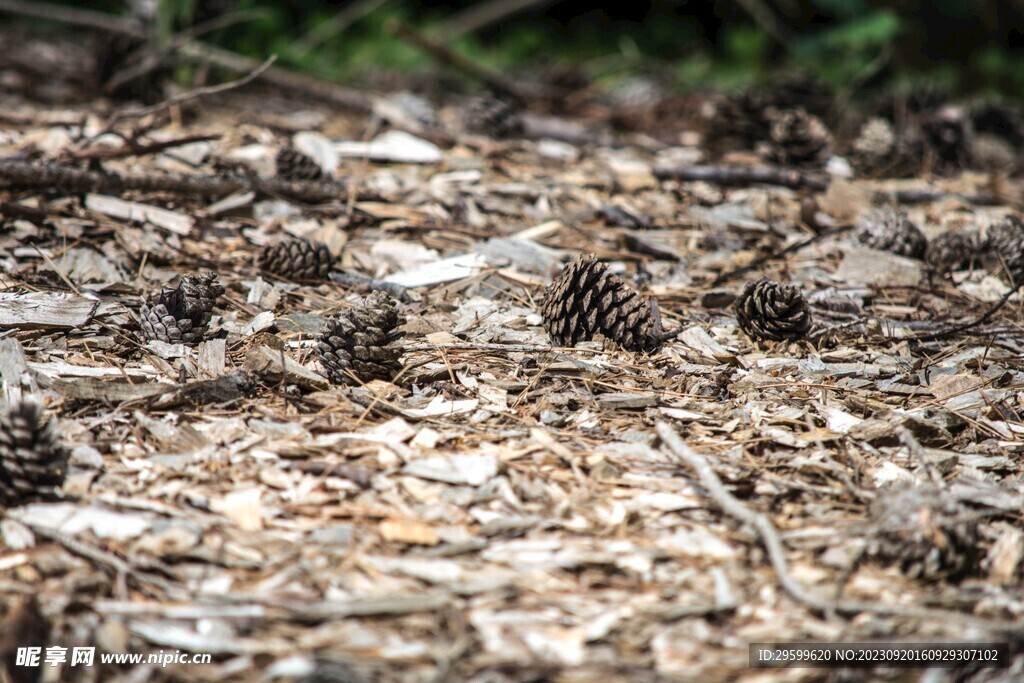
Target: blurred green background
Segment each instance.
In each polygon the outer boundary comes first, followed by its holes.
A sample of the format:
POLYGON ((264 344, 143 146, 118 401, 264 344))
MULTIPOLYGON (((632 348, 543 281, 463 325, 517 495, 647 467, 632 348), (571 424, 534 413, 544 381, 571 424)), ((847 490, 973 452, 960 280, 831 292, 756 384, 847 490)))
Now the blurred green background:
MULTIPOLYGON (((428 57, 387 30, 389 20, 401 20, 479 63, 505 72, 524 73, 535 67, 571 66, 606 84, 637 74, 652 75, 673 86, 732 88, 764 80, 777 71, 795 69, 814 74, 836 86, 868 87, 924 79, 963 95, 999 93, 1017 98, 1024 88, 1024 0, 736 0, 686 0, 599 4, 581 14, 576 3, 529 0, 485 0, 481 2, 400 2, 389 0, 354 0, 348 3, 289 0, 113 0, 90 3, 94 8, 125 14, 153 2, 157 26, 166 36, 229 14, 235 18, 202 36, 205 41, 257 58, 277 52, 282 64, 331 79, 348 80, 370 71, 435 69, 428 57)), ((81 7, 83 3, 70 1, 62 4, 81 7)))

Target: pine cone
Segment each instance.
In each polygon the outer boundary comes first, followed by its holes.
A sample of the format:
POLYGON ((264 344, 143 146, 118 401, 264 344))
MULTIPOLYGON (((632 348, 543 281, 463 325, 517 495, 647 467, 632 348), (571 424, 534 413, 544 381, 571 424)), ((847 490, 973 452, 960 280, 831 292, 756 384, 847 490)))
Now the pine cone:
POLYGON ((11 407, 0 419, 0 506, 19 505, 32 499, 53 499, 58 497, 66 475, 68 454, 58 437, 55 421, 51 420, 42 423, 43 409, 34 402, 23 401, 11 407))
POLYGON ((932 486, 924 486, 882 492, 872 505, 871 511, 875 526, 873 537, 869 546, 869 553, 885 562, 898 564, 909 578, 930 579, 959 579, 971 573, 977 566, 981 556, 977 549, 979 538, 977 521, 970 519, 969 511, 946 491, 932 486))
POLYGON ((769 117, 771 122, 770 131, 770 141, 772 145, 772 153, 778 163, 791 165, 820 164, 830 155, 831 136, 827 128, 819 118, 809 114, 802 108, 787 110, 773 110, 769 117))
POLYGON ((279 150, 276 156, 275 162, 277 175, 288 180, 297 181, 316 181, 324 179, 325 175, 321 166, 311 157, 291 147, 286 147, 279 150))
POLYGON ((471 133, 481 134, 500 139, 523 136, 524 130, 524 124, 520 114, 516 108, 503 100, 492 96, 477 98, 470 102, 463 112, 462 121, 464 128, 471 133))
POLYGON ((802 339, 810 329, 812 319, 807 300, 797 286, 789 284, 784 285, 763 278, 758 281, 748 283, 734 305, 738 324, 745 334, 756 340, 785 341, 802 339))
POLYGON ((963 109, 955 106, 945 106, 924 117, 922 124, 922 130, 926 144, 933 158, 937 170, 944 172, 952 172, 965 167, 971 158, 970 149, 972 134, 970 121, 963 109))
POLYGON ((707 145, 711 147, 752 149, 756 143, 768 137, 769 129, 764 98, 758 93, 749 88, 741 92, 732 94, 722 98, 704 112, 708 130, 706 138, 707 145))
POLYGON ((654 352, 670 335, 663 332, 656 302, 642 297, 621 278, 609 272, 606 265, 600 262, 592 255, 579 255, 570 262, 546 289, 541 308, 545 326, 554 344, 560 346, 572 346, 581 341, 591 340, 598 333, 628 350, 654 352))
POLYGON ((990 227, 985 240, 984 259, 987 267, 997 268, 1002 275, 1008 274, 1013 285, 1024 284, 1024 223, 1015 216, 1008 216, 990 227))
POLYGON ((828 117, 832 112, 835 96, 833 89, 826 83, 808 74, 792 74, 781 79, 774 83, 763 93, 762 97, 770 102, 770 106, 780 109, 791 109, 802 108, 812 115, 821 118, 828 117))
POLYGON ((183 275, 177 288, 163 288, 157 298, 143 303, 140 309, 140 325, 145 338, 162 342, 192 344, 201 341, 207 332, 216 300, 226 290, 217 280, 217 274, 208 273, 201 275, 183 275))
POLYGON ((942 275, 971 267, 976 258, 978 249, 978 235, 972 231, 962 230, 950 230, 929 241, 926 250, 924 260, 932 270, 942 275))
POLYGON ((910 220, 905 212, 889 207, 869 212, 863 217, 857 230, 857 239, 863 244, 874 249, 890 252, 897 255, 919 259, 923 257, 927 246, 927 239, 923 232, 910 220))
POLYGON ((375 291, 354 307, 329 320, 327 327, 317 343, 317 353, 330 381, 335 384, 356 384, 377 379, 390 380, 402 369, 400 345, 394 343, 404 335, 396 329, 404 323, 404 318, 399 314, 396 301, 385 292, 375 291))
POLYGON ((296 239, 287 239, 275 245, 266 245, 259 255, 258 263, 260 270, 295 281, 310 281, 327 279, 334 263, 334 259, 327 246, 319 242, 296 239))
POLYGON ((897 132, 889 121, 879 116, 866 122, 861 128, 857 137, 852 144, 849 159, 854 168, 861 174, 882 177, 902 176, 913 173, 916 167, 920 164, 919 153, 915 154, 913 142, 897 132))
POLYGON ((1008 102, 996 101, 990 101, 979 104, 972 108, 970 115, 973 129, 978 133, 994 135, 1004 139, 1014 146, 1019 147, 1024 144, 1024 119, 1020 107, 1008 102))

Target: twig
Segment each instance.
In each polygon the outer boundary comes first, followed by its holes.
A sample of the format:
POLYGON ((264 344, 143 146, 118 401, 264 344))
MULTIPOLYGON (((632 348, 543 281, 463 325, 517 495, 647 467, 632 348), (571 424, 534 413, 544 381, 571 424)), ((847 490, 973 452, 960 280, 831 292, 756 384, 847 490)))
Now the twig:
POLYGON ((153 105, 139 108, 120 110, 111 116, 101 134, 110 131, 119 122, 130 119, 136 119, 155 114, 196 99, 224 92, 241 87, 251 82, 267 71, 277 59, 277 55, 272 55, 254 69, 241 78, 216 85, 197 88, 180 94, 153 105))
POLYGON ((991 319, 1009 300, 1012 296, 1024 286, 1024 279, 1003 295, 1001 299, 980 316, 972 321, 954 325, 931 333, 901 338, 910 341, 934 341, 965 332, 981 325, 991 319))
MULTIPOLYGON (((29 16, 71 25, 87 27, 146 40, 150 35, 137 24, 102 12, 82 10, 45 2, 27 2, 23 0, 0 0, 0 11, 25 16, 29 16)), ((263 75, 263 81, 289 92, 296 92, 355 111, 368 112, 372 107, 372 97, 338 85, 274 66, 263 75)), ((179 56, 242 73, 249 72, 259 67, 259 61, 193 40, 184 40, 177 50, 179 56)))
POLYGON ((0 0, 0 11, 52 21, 86 27, 143 38, 147 37, 146 32, 136 23, 106 13, 74 8, 64 5, 42 2, 29 2, 18 0, 0 0))
POLYGON ((182 586, 140 570, 128 562, 113 554, 91 546, 73 537, 56 530, 47 527, 22 520, 17 521, 29 528, 34 534, 58 543, 70 552, 114 571, 120 575, 132 577, 141 583, 151 585, 162 590, 172 599, 181 600, 190 598, 191 594, 182 586))
POLYGON ((186 195, 223 196, 243 191, 259 191, 302 201, 322 201, 336 198, 348 191, 346 185, 332 181, 291 181, 280 178, 249 179, 242 176, 215 176, 165 173, 161 174, 135 173, 125 175, 83 170, 53 164, 0 160, 0 181, 16 187, 29 188, 39 187, 54 188, 67 193, 91 192, 118 193, 126 191, 163 192, 186 195))
POLYGON ((793 36, 790 30, 778 17, 769 5, 761 0, 736 0, 738 4, 746 11, 757 24, 788 52, 792 52, 793 42, 793 36))
POLYGON ((408 288, 402 285, 373 278, 348 271, 333 271, 328 275, 331 281, 353 288, 363 288, 386 292, 401 302, 407 303, 412 301, 408 288))
POLYGON ((328 20, 318 23, 305 35, 293 43, 294 56, 295 60, 302 60, 323 43, 337 36, 345 31, 355 23, 386 5, 391 0, 358 0, 347 4, 328 20))
POLYGON ((143 144, 130 140, 120 147, 113 148, 109 147, 94 147, 70 152, 68 158, 78 160, 90 160, 94 159, 105 160, 159 153, 177 147, 199 142, 218 140, 222 136, 215 134, 196 134, 159 142, 143 144))
POLYGON ((822 239, 840 234, 850 229, 853 226, 842 226, 835 229, 822 232, 783 248, 757 258, 744 266, 719 274, 712 282, 710 286, 714 287, 736 276, 749 272, 758 268, 768 261, 778 259, 804 248, 822 239))
POLYGON ((552 4, 552 0, 486 0, 482 2, 472 4, 446 21, 438 29, 436 33, 440 40, 449 43, 465 35, 494 24, 507 17, 533 7, 546 4, 552 4))
POLYGON ((410 26, 398 20, 388 21, 387 29, 397 36, 406 40, 416 47, 430 55, 440 62, 469 76, 484 83, 493 90, 514 100, 520 104, 525 104, 529 99, 522 89, 501 76, 456 52, 447 45, 424 35, 410 26))
POLYGON ((740 185, 763 184, 782 186, 794 189, 806 188, 816 191, 825 191, 830 183, 827 177, 773 166, 715 165, 692 165, 677 167, 655 167, 653 171, 655 177, 661 180, 702 181, 724 185, 740 185))
POLYGON ((910 606, 849 602, 835 602, 821 598, 807 591, 789 572, 784 548, 778 532, 767 516, 749 509, 728 491, 706 457, 698 453, 685 444, 670 424, 658 420, 656 430, 664 445, 680 460, 695 472, 708 497, 727 515, 753 528, 767 552, 769 561, 783 590, 794 600, 820 612, 853 614, 864 612, 919 618, 952 620, 975 624, 988 629, 1001 629, 1019 628, 1015 623, 978 618, 955 611, 910 606))
POLYGON ((929 203, 953 199, 977 206, 998 206, 1004 203, 998 196, 987 194, 977 194, 969 195, 961 193, 926 189, 902 189, 890 191, 880 191, 875 193, 873 199, 874 203, 895 203, 900 205, 929 203))

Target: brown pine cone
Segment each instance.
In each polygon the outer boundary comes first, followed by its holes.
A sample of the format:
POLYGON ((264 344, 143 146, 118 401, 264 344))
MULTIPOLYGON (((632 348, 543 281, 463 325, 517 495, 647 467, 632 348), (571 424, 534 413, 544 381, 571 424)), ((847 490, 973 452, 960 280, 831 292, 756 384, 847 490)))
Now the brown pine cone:
POLYGON ((784 77, 773 83, 764 91, 763 98, 770 101, 770 106, 779 109, 790 109, 803 108, 808 113, 819 118, 827 118, 831 114, 835 99, 835 94, 831 86, 809 74, 801 74, 797 73, 784 77))
POLYGON ((970 120, 963 108, 955 106, 945 106, 923 117, 921 126, 926 144, 936 170, 947 173, 954 172, 968 166, 971 158, 971 148, 973 133, 970 120))
POLYGON ((772 147, 772 155, 779 164, 800 165, 819 164, 825 161, 830 154, 831 136, 827 128, 819 118, 809 114, 802 108, 786 110, 773 110, 769 116, 770 124, 769 136, 772 147))
POLYGON ((467 105, 462 114, 462 124, 466 131, 499 139, 519 137, 524 134, 524 124, 520 113, 514 106, 503 100, 492 96, 475 98, 467 105))
POLYGON ((0 419, 0 506, 19 505, 30 500, 58 498, 67 472, 68 451, 59 440, 54 419, 42 421, 43 410, 38 404, 28 401, 23 401, 11 407, 0 419))
POLYGON ((291 147, 286 147, 279 150, 275 158, 276 174, 288 180, 299 181, 314 181, 323 180, 325 175, 321 166, 311 157, 291 147))
POLYGON ((875 527, 868 550, 870 554, 887 563, 898 564, 907 577, 930 580, 941 579, 959 579, 975 571, 980 560, 978 522, 971 518, 970 511, 946 491, 933 486, 922 486, 881 492, 870 508, 875 527))
POLYGON ((327 279, 334 263, 334 258, 327 246, 319 242, 297 239, 286 239, 274 245, 266 245, 259 254, 258 265, 261 270, 293 281, 318 281, 327 279))
POLYGON ((876 117, 866 122, 861 128, 851 147, 849 158, 851 164, 860 174, 878 177, 901 177, 913 173, 920 164, 920 151, 914 152, 915 147, 914 143, 896 130, 890 121, 880 117, 876 117))
POLYGON ((317 345, 317 353, 329 380, 335 384, 358 384, 376 379, 391 380, 401 371, 401 346, 396 343, 404 334, 396 329, 405 322, 398 310, 396 301, 383 291, 375 291, 354 307, 330 319, 326 329, 319 339, 317 345))
POLYGON ((1015 216, 1008 216, 999 222, 991 226, 988 230, 984 247, 984 260, 987 267, 998 269, 1001 275, 1008 275, 1012 285, 1024 284, 1024 222, 1015 216))
POLYGON ((628 350, 650 352, 656 351, 671 334, 663 331, 656 301, 643 298, 620 277, 609 272, 606 265, 600 262, 592 255, 579 255, 570 262, 546 289, 541 305, 541 310, 545 326, 554 344, 558 346, 572 346, 581 341, 591 340, 598 333, 628 350))
POLYGON ((741 92, 722 97, 710 107, 705 110, 703 116, 707 127, 706 144, 710 147, 724 149, 734 148, 751 149, 759 142, 767 138, 769 133, 769 124, 766 114, 766 106, 764 97, 752 89, 747 89, 741 92))
POLYGON ((933 271, 941 275, 946 275, 952 272, 969 268, 977 260, 978 244, 978 237, 975 232, 964 230, 950 230, 929 241, 926 250, 924 260, 933 271))
POLYGON ((861 243, 871 248, 890 252, 897 255, 919 259, 923 257, 927 246, 927 239, 923 232, 910 220, 905 212, 890 207, 886 207, 869 212, 862 218, 858 227, 857 238, 861 243))
POLYGON ((156 298, 143 303, 140 308, 140 325, 145 338, 162 342, 192 344, 202 341, 207 332, 217 298, 226 290, 217 280, 217 275, 212 272, 201 275, 183 275, 178 288, 163 288, 156 298))
POLYGON ((790 284, 781 284, 763 278, 755 282, 749 282, 734 304, 738 324, 745 334, 757 341, 792 341, 805 337, 811 326, 812 319, 807 300, 797 286, 790 284))

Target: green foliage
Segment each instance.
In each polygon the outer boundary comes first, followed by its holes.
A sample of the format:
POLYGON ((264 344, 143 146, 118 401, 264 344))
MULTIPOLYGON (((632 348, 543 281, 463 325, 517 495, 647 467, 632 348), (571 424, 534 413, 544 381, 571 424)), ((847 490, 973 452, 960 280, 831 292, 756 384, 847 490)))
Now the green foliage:
MULTIPOLYGON (((1016 94, 1024 91, 1024 68, 1008 41, 1024 30, 1024 19, 1008 27, 991 20, 1017 17, 1012 0, 935 0, 763 0, 793 38, 780 45, 753 16, 732 0, 653 0, 649 3, 570 15, 567 10, 555 19, 559 5, 524 11, 450 43, 452 48, 475 62, 493 69, 513 72, 534 64, 575 64, 609 85, 633 73, 652 72, 672 79, 682 87, 736 88, 766 78, 779 69, 796 69, 816 75, 838 87, 926 77, 966 89, 1016 94)), ((236 0, 235 9, 247 14, 244 21, 203 36, 204 40, 258 58, 276 52, 281 65, 341 81, 367 71, 437 69, 436 62, 386 29, 392 19, 405 22, 429 35, 472 3, 384 3, 365 5, 369 0, 338 2, 236 0), (338 13, 358 8, 361 1, 367 12, 339 30, 333 24, 338 13)), ((206 0, 160 0, 157 22, 157 38, 164 42, 191 25, 195 11, 207 8, 206 0)), ((124 8, 123 0, 94 0, 91 8, 111 12, 124 8)), ((53 0, 76 6, 75 0, 53 0)))

